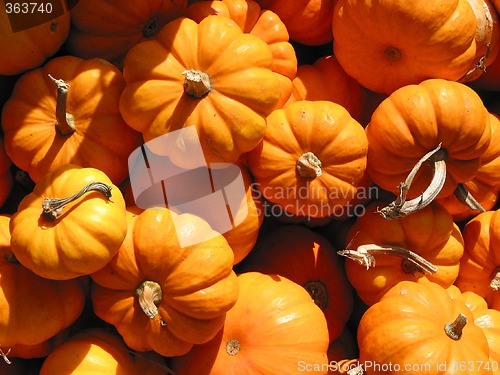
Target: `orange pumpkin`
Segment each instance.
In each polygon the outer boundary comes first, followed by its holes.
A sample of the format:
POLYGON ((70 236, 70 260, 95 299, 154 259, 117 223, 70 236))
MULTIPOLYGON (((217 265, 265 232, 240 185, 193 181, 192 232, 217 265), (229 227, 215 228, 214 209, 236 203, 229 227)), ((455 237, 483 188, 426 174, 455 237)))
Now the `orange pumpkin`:
POLYGON ((293 215, 317 218, 330 216, 341 210, 355 197, 359 183, 365 171, 366 165, 367 140, 362 126, 350 116, 349 112, 339 104, 327 101, 314 101, 302 100, 288 105, 284 108, 275 110, 267 119, 267 131, 261 144, 247 154, 249 168, 255 179, 256 187, 265 199, 280 206, 282 210, 293 215))
POLYGON ((127 126, 119 113, 119 99, 126 84, 120 71, 108 62, 98 59, 86 60, 71 56, 62 56, 51 60, 42 67, 24 74, 16 83, 13 94, 4 107, 2 115, 2 124, 5 136, 5 145, 7 153, 15 165, 28 173, 33 181, 37 182, 47 173, 63 165, 70 163, 99 169, 106 173, 114 183, 118 184, 124 180, 128 174, 127 158, 132 151, 141 144, 140 134, 127 126))
POLYGON ((349 280, 364 303, 371 306, 376 302, 392 287, 403 280, 425 283, 431 281, 439 284, 446 288, 453 284, 458 276, 460 260, 464 252, 464 243, 459 227, 454 223, 451 216, 444 207, 434 202, 414 214, 402 218, 398 220, 386 220, 377 212, 377 208, 385 202, 376 201, 367 206, 365 214, 359 218, 351 228, 346 243, 347 250, 341 253, 351 259, 346 261, 346 270, 349 280))
POLYGON ((281 276, 264 274, 256 272, 246 272, 238 276, 240 294, 235 305, 227 314, 224 325, 214 339, 202 345, 196 345, 184 356, 171 358, 172 369, 176 375, 192 374, 205 375, 220 375, 233 374, 244 375, 267 374, 293 374, 298 373, 313 374, 327 374, 328 368, 327 352, 329 339, 326 321, 319 307, 315 305, 310 296, 301 286, 281 276))
POLYGON ((350 114, 355 119, 359 122, 364 109, 365 91, 359 83, 349 76, 345 72, 334 55, 328 55, 319 58, 312 64, 303 64, 299 66, 295 77, 292 82, 293 86, 291 95, 286 104, 301 100, 328 100, 342 105, 350 114))
POLYGON ((239 268, 240 272, 259 272, 269 274, 278 274, 304 287, 324 313, 328 324, 330 343, 339 338, 352 312, 353 306, 353 291, 346 277, 343 266, 332 245, 326 238, 310 229, 299 225, 282 225, 262 236, 239 268))
POLYGON ((476 61, 476 17, 467 0, 450 0, 428 3, 403 2, 396 0, 375 3, 364 0, 336 0, 332 24, 334 42, 334 53, 345 71, 362 85, 372 91, 389 94, 401 87, 412 84, 417 84, 426 79, 437 78, 456 81, 466 74, 476 61))
POLYGON ((198 136, 196 140, 185 136, 183 132, 176 133, 179 138, 169 147, 157 146, 153 151, 160 155, 175 155, 200 145, 208 164, 220 162, 234 163, 243 153, 254 148, 263 138, 266 127, 266 118, 277 105, 281 95, 280 82, 273 71, 273 56, 270 47, 259 37, 243 32, 235 22, 224 16, 211 15, 204 18, 199 24, 189 18, 181 17, 169 23, 161 30, 156 39, 139 43, 130 50, 125 60, 123 72, 127 84, 120 101, 120 111, 128 124, 143 135, 145 142, 187 126, 194 126, 198 136))
POLYGON ((2 137, 0 139, 0 208, 5 203, 10 194, 12 190, 13 184, 13 176, 11 172, 11 161, 5 152, 4 146, 2 137))
POLYGON ((10 227, 12 251, 20 263, 38 275, 49 279, 66 280, 92 273, 103 267, 118 251, 127 231, 124 200, 119 190, 102 171, 92 168, 84 168, 70 164, 67 164, 46 175, 36 185, 32 192, 23 198, 10 222, 10 227))
POLYGON ((61 332, 75 322, 83 310, 88 286, 88 278, 81 278, 64 281, 54 281, 36 275, 18 262, 11 249, 11 237, 9 231, 9 224, 12 218, 8 215, 0 215, 0 353, 10 357, 34 357, 47 355, 49 350, 59 341, 58 336, 61 332))
POLYGON ((74 335, 51 352, 44 361, 40 370, 40 375, 50 375, 57 374, 62 375, 79 374, 109 374, 132 375, 140 374, 147 375, 165 375, 170 374, 165 359, 154 353, 132 353, 117 333, 100 328, 94 327, 84 329, 74 335))
POLYGON ((204 343, 212 339, 224 324, 225 314, 236 302, 238 295, 238 281, 232 269, 234 255, 225 238, 211 228, 203 219, 187 213, 178 215, 166 208, 150 208, 143 211, 130 207, 127 212, 128 232, 117 255, 104 267, 91 275, 94 282, 91 296, 95 314, 103 320, 114 325, 129 347, 140 352, 152 350, 164 356, 173 356, 185 354, 196 344, 204 343))
POLYGON ((70 13, 67 7, 67 1, 59 1, 55 2, 38 3, 33 13, 28 12, 33 10, 31 3, 5 2, 0 3, 0 50, 4 52, 0 61, 0 75, 15 75, 37 67, 43 64, 47 59, 58 51, 68 36, 70 28, 70 13))
POLYGON ((500 237, 500 216, 498 210, 490 210, 477 215, 467 222, 463 230, 464 246, 464 254, 460 262, 460 270, 455 285, 463 292, 471 291, 486 299, 490 308, 500 309, 500 248, 498 245, 500 237))
POLYGON ((289 35, 286 27, 277 15, 273 12, 269 10, 263 10, 254 0, 224 0, 220 1, 203 1, 197 2, 189 6, 185 15, 199 23, 205 17, 212 14, 225 16, 236 22, 243 32, 257 36, 268 44, 271 50, 273 57, 272 70, 276 73, 276 77, 280 80, 282 94, 277 107, 281 108, 290 96, 292 87, 292 81, 297 73, 297 59, 295 50, 289 42, 289 35))
POLYGON ((335 0, 294 0, 293 2, 285 0, 256 0, 263 9, 269 9, 278 14, 286 26, 290 34, 291 39, 299 43, 307 45, 322 45, 332 41, 332 17, 335 0))
POLYGON ((187 0, 172 0, 168 1, 148 0, 138 2, 131 0, 113 0, 97 5, 91 0, 77 0, 71 10, 71 27, 65 47, 71 55, 87 59, 94 58, 106 59, 121 68, 124 57, 131 47, 142 41, 154 38, 161 28, 169 22, 180 16, 185 12, 187 5, 187 0))
POLYGON ((367 374, 383 374, 400 372, 410 375, 426 373, 432 375, 447 373, 466 374, 491 374, 489 359, 490 349, 483 329, 475 324, 473 314, 464 302, 451 296, 445 288, 433 282, 423 284, 407 281, 402 281, 388 291, 380 301, 369 308, 362 317, 358 327, 359 360, 367 374))
POLYGON ((397 90, 381 103, 374 112, 366 129, 368 144, 367 169, 372 180, 383 189, 399 195, 404 193, 417 200, 417 208, 422 200, 432 201, 434 196, 438 199, 453 194, 459 183, 464 183, 474 178, 481 164, 481 158, 489 146, 491 139, 491 129, 489 112, 476 92, 464 84, 442 79, 429 79, 417 85, 408 85, 397 90), (410 186, 403 184, 412 170, 422 159, 433 151, 433 182, 436 177, 440 184, 430 183, 431 166, 423 164, 410 186))

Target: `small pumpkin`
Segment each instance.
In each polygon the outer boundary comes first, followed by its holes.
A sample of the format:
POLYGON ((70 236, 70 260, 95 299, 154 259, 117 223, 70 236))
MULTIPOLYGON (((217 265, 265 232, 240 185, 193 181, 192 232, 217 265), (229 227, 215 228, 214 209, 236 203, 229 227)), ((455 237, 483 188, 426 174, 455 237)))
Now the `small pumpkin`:
POLYGON ((332 40, 332 18, 335 0, 296 0, 292 2, 285 0, 256 0, 263 9, 269 9, 276 13, 283 21, 287 28, 292 40, 302 44, 316 46, 326 44, 332 40))
POLYGON ((94 168, 85 168, 71 164, 67 164, 46 175, 37 183, 32 192, 23 198, 10 222, 12 252, 20 263, 38 275, 49 279, 66 280, 92 273, 103 267, 118 251, 127 231, 124 200, 120 191, 103 172, 94 168))
POLYGON ((497 245, 500 238, 500 216, 498 210, 491 210, 480 213, 467 222, 463 230, 464 246, 464 254, 460 262, 460 270, 455 285, 463 292, 471 291, 484 298, 487 301, 489 308, 500 309, 500 247, 497 245))
POLYGON ((129 206, 126 217, 128 225, 127 235, 117 254, 103 268, 90 275, 94 282, 91 297, 95 315, 114 326, 131 349, 142 352, 152 350, 164 356, 175 356, 185 354, 196 344, 204 343, 212 339, 223 326, 226 312, 235 304, 238 296, 238 284, 236 275, 232 270, 234 255, 225 238, 211 228, 207 222, 197 216, 186 213, 178 215, 167 208, 149 208, 143 211, 129 206))
POLYGON ((64 46, 71 55, 86 59, 101 58, 109 61, 118 67, 122 67, 124 57, 131 47, 142 41, 151 39, 169 22, 180 16, 185 12, 187 5, 187 0, 174 0, 166 1, 149 0, 138 2, 131 0, 111 0, 96 6, 92 0, 77 0, 71 10, 71 28, 66 42, 64 46))
POLYGON ((488 148, 491 140, 491 127, 489 113, 478 94, 469 87, 461 83, 440 79, 428 79, 416 85, 408 85, 395 91, 381 103, 373 113, 370 122, 366 128, 368 143, 367 170, 373 181, 383 189, 398 195, 399 198, 382 211, 386 217, 401 217, 421 208, 430 203, 434 198, 439 199, 453 194, 459 183, 464 183, 473 179, 481 165, 481 158, 488 148))
POLYGON ((337 0, 334 7, 332 26, 334 41, 334 53, 345 71, 362 85, 372 91, 389 94, 399 88, 433 78, 440 78, 452 81, 458 80, 468 72, 476 61, 476 17, 467 0, 448 0, 428 4, 407 2, 402 3, 397 0, 373 3, 366 0, 337 0))
POLYGON ((444 207, 434 202, 417 212, 413 214, 397 220, 386 220, 376 211, 383 202, 375 201, 366 207, 366 211, 364 215, 358 218, 350 230, 346 242, 348 250, 339 252, 349 258, 345 264, 347 276, 363 302, 369 305, 373 305, 391 288, 403 280, 424 283, 432 281, 446 288, 453 284, 458 277, 460 260, 464 252, 464 242, 459 228, 453 221, 452 217, 444 207))
POLYGON ((353 309, 353 291, 344 272, 343 265, 330 242, 320 234, 300 225, 281 225, 260 238, 256 245, 244 260, 239 270, 243 272, 259 272, 269 274, 278 274, 304 287, 309 293, 314 301, 324 313, 327 320, 330 342, 338 339, 344 329, 353 309))
POLYGON ((272 70, 280 81, 281 91, 282 95, 276 108, 281 108, 290 96, 292 87, 292 81, 295 77, 297 73, 297 59, 294 47, 289 42, 289 35, 286 27, 277 14, 267 9, 261 9, 258 3, 252 0, 230 0, 214 1, 208 0, 206 1, 200 1, 190 5, 187 9, 185 15, 199 23, 204 18, 212 14, 225 16, 235 21, 244 33, 248 33, 259 37, 269 45, 273 56, 272 70))
POLYGON ((263 140, 257 147, 247 154, 249 168, 255 180, 255 185, 265 199, 280 206, 282 210, 297 216, 320 218, 333 215, 355 197, 359 183, 363 176, 366 168, 366 154, 368 147, 366 135, 362 126, 350 116, 349 112, 339 104, 328 101, 318 101, 302 100, 276 110, 267 118, 267 130, 263 140))
POLYGON ((119 113, 119 99, 126 84, 121 73, 116 67, 101 59, 93 59, 87 60, 72 56, 61 56, 51 60, 42 67, 26 73, 16 82, 12 96, 4 106, 2 117, 6 151, 15 165, 27 172, 33 181, 37 182, 47 173, 62 165, 70 163, 99 169, 106 173, 115 184, 121 183, 128 174, 127 158, 132 151, 142 143, 140 134, 127 126, 119 113))
POLYGON ((166 375, 171 373, 166 364, 166 360, 155 353, 133 353, 127 347, 120 336, 115 332, 96 327, 92 327, 83 330, 75 334, 48 355, 41 366, 39 375, 48 375, 57 374, 62 375, 79 374, 100 374, 105 375, 110 374, 133 375, 139 374, 148 375, 166 375))
POLYGON ((360 84, 347 74, 345 72, 334 55, 327 55, 319 58, 312 64, 303 64, 298 67, 296 75, 292 82, 292 88, 291 95, 286 104, 301 100, 328 100, 342 105, 357 122, 361 121, 362 113, 364 109, 365 91, 360 84))
POLYGON ((491 374, 487 367, 490 351, 488 342, 482 328, 475 324, 473 314, 463 301, 453 298, 445 288, 433 282, 422 284, 411 281, 401 281, 387 292, 378 303, 371 306, 364 314, 359 323, 357 337, 360 351, 359 360, 362 365, 371 364, 371 369, 365 366, 366 374, 375 374, 403 372, 407 374, 442 374, 448 372, 464 374, 491 374))
POLYGON ((201 144, 204 156, 208 164, 222 162, 233 163, 244 153, 254 148, 263 138, 266 127, 266 118, 277 105, 281 96, 280 82, 273 71, 273 56, 270 47, 259 37, 243 32, 236 22, 224 16, 209 15, 198 23, 186 17, 180 17, 166 25, 153 40, 141 42, 130 50, 124 62, 123 73, 127 84, 120 100, 120 111, 127 124, 141 133, 146 142, 158 137, 186 127, 194 126, 198 136, 195 140, 176 133, 179 138, 169 147, 158 146, 152 151, 160 155, 171 155, 201 144))
POLYGON ((327 374, 328 368, 327 352, 329 339, 325 317, 319 308, 312 300, 309 294, 299 285, 282 276, 264 274, 257 272, 246 272, 238 275, 239 297, 232 309, 228 311, 223 328, 219 332, 212 340, 202 345, 196 345, 185 355, 171 358, 172 369, 176 375, 193 374, 206 375, 239 374, 244 375, 267 374, 294 374, 298 372, 309 374, 327 374))
POLYGON ((0 215, 0 356, 5 356, 4 359, 22 357, 26 358, 43 357, 65 336, 64 330, 77 320, 84 308, 88 286, 88 279, 84 278, 62 281, 55 281, 38 276, 19 263, 12 252, 9 228, 11 216, 7 215, 0 215))
POLYGON ((13 184, 13 176, 11 170, 11 166, 12 164, 10 159, 5 152, 3 140, 0 136, 0 208, 5 203, 9 196, 12 190, 13 184))
POLYGON ((70 13, 67 6, 67 1, 45 3, 37 3, 37 13, 29 14, 24 13, 24 3, 18 5, 23 5, 23 9, 19 10, 17 15, 14 7, 17 2, 1 2, 0 7, 0 50, 4 51, 0 63, 0 75, 16 75, 37 67, 41 65, 58 51, 68 37, 70 26, 70 13), (51 12, 48 11, 50 5, 51 12), (47 12, 43 14, 42 10, 47 12))

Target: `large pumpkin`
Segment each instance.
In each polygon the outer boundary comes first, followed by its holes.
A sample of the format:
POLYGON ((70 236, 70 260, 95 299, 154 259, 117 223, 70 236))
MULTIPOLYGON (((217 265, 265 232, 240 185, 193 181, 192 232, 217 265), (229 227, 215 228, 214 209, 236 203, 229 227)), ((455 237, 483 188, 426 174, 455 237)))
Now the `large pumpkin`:
POLYGON ((120 110, 126 122, 133 128, 142 133, 146 142, 162 135, 187 127, 194 126, 198 134, 196 139, 184 137, 182 132, 175 133, 177 138, 171 147, 156 147, 153 151, 161 155, 180 153, 201 146, 207 163, 224 162, 233 163, 244 153, 256 147, 263 137, 266 129, 266 118, 277 105, 281 96, 280 81, 272 71, 273 57, 270 47, 260 38, 243 32, 236 22, 224 16, 211 15, 204 18, 199 24, 189 18, 181 17, 167 24, 158 34, 156 39, 139 43, 130 50, 124 62, 124 75, 127 85, 120 100, 120 110))
MULTIPOLYGON (((366 128, 368 143, 367 169, 370 176, 377 185, 395 194, 410 198, 416 197, 415 206, 432 201, 433 197, 440 198, 453 194, 459 183, 463 183, 473 179, 481 165, 481 158, 487 149, 491 140, 491 129, 489 113, 478 94, 466 85, 442 79, 429 79, 417 85, 408 85, 397 90, 382 102, 373 113, 370 122, 366 128), (413 169, 426 157, 432 153, 431 164, 423 164, 412 183, 405 183, 413 169)), ((405 207, 392 207, 395 216, 404 211, 405 207)))
POLYGON ((244 33, 249 33, 260 38, 268 44, 272 52, 273 58, 272 70, 276 73, 276 77, 280 80, 282 94, 277 107, 282 107, 289 97, 291 93, 292 85, 291 81, 295 78, 297 71, 297 59, 295 50, 289 42, 289 35, 286 27, 277 14, 267 9, 263 9, 253 0, 230 0, 214 1, 209 0, 196 2, 188 7, 185 15, 199 23, 205 17, 212 14, 225 16, 235 21, 244 33))
POLYGON ((310 229, 299 225, 281 225, 260 238, 256 245, 242 263, 241 272, 253 271, 270 274, 278 274, 304 287, 324 313, 328 324, 330 343, 339 338, 352 312, 353 306, 353 291, 348 281, 343 268, 343 264, 332 245, 326 238, 310 229))
POLYGON ((10 227, 12 250, 19 262, 36 274, 49 279, 65 280, 92 273, 103 267, 118 251, 127 231, 124 200, 120 191, 103 172, 93 168, 83 168, 69 163, 44 176, 36 185, 33 191, 22 200, 11 220, 10 227))
POLYGON ((63 281, 55 281, 40 277, 19 263, 12 252, 9 228, 11 217, 7 215, 0 215, 0 353, 13 357, 21 356, 26 357, 41 356, 48 355, 47 350, 55 345, 49 345, 48 341, 53 339, 76 320, 82 312, 85 304, 88 281, 87 277, 63 281))
POLYGON ((463 230, 464 246, 464 254, 460 262, 460 269, 458 277, 455 284, 459 287, 462 292, 471 291, 483 297, 491 308, 500 309, 500 215, 498 210, 490 210, 479 214, 468 221, 463 230))
POLYGON ((204 343, 212 339, 224 324, 225 314, 236 302, 238 295, 238 284, 236 276, 232 269, 234 256, 224 237, 212 229, 204 219, 187 213, 178 215, 166 208, 150 208, 143 211, 130 207, 127 212, 128 232, 118 254, 104 267, 91 275, 94 282, 92 301, 96 315, 116 328, 130 348, 141 352, 153 350, 164 356, 173 356, 185 354, 196 344, 204 343))
POLYGON ((436 2, 403 2, 396 0, 374 2, 366 0, 336 0, 332 23, 334 40, 334 53, 345 71, 362 85, 370 90, 388 94, 403 86, 417 84, 426 79, 439 78, 456 81, 466 74, 474 66, 476 55, 476 17, 467 0, 448 0, 436 2))
POLYGON ((435 375, 445 373, 466 374, 492 374, 489 364, 489 345, 483 330, 475 324, 473 314, 464 302, 451 296, 446 289, 435 283, 422 284, 409 281, 402 281, 388 291, 380 301, 369 308, 364 314, 359 324, 357 335, 360 352, 359 360, 367 374, 389 374, 404 373, 408 375, 425 374, 435 375))
POLYGON ((0 50, 3 51, 0 61, 0 75, 14 75, 42 65, 46 59, 55 54, 60 48, 68 36, 70 28, 70 16, 66 0, 53 2, 38 3, 1 2, 0 7, 0 50), (36 6, 35 11, 28 14, 25 10, 31 11, 34 3, 36 6))
POLYGON ((27 172, 36 183, 46 174, 67 163, 99 169, 106 173, 114 183, 119 184, 128 176, 127 158, 132 151, 141 144, 141 135, 126 125, 119 112, 119 99, 126 84, 121 73, 116 67, 101 59, 93 59, 87 60, 71 56, 62 56, 51 60, 42 67, 24 74, 16 83, 13 94, 4 107, 2 115, 2 125, 4 130, 6 151, 16 166, 27 172))
POLYGON ((115 332, 96 327, 84 329, 71 337, 59 346, 45 358, 40 371, 40 375, 50 375, 57 374, 61 375, 80 374, 108 375, 109 374, 132 375, 140 374, 145 375, 165 375, 170 374, 165 359, 154 353, 134 353, 127 347, 120 336, 115 332))
POLYGON ((246 272, 238 276, 240 294, 235 305, 227 314, 224 325, 214 339, 202 345, 196 345, 185 356, 171 358, 172 369, 176 375, 219 375, 294 374, 298 373, 313 374, 327 374, 328 368, 327 352, 329 339, 325 317, 319 308, 312 300, 309 294, 299 285, 281 276, 264 274, 257 272, 246 272))
POLYGON ((453 221, 451 216, 444 207, 435 202, 415 213, 397 220, 385 220, 376 210, 385 202, 375 201, 366 207, 366 211, 364 215, 358 218, 350 230, 346 243, 347 250, 341 252, 349 258, 345 265, 348 278, 362 300, 368 305, 372 305, 376 302, 392 287, 403 280, 425 283, 431 281, 439 284, 446 288, 454 283, 459 273, 459 262, 464 252, 463 239, 459 228, 453 221))
POLYGON ((127 52, 137 43, 154 38, 161 28, 169 22, 183 14, 187 6, 187 0, 172 0, 168 1, 150 0, 144 0, 139 2, 132 0, 114 0, 102 2, 97 6, 93 0, 77 0, 71 10, 71 27, 65 47, 71 55, 87 59, 94 58, 103 58, 120 67, 127 52))
POLYGON ((280 206, 281 210, 293 215, 318 218, 330 216, 343 209, 345 205, 355 197, 359 183, 365 171, 366 163, 367 142, 363 127, 351 117, 348 111, 340 105, 329 101, 317 101, 301 100, 274 111, 267 119, 267 129, 264 139, 257 147, 247 154, 247 159, 250 170, 255 179, 255 185, 265 199, 280 206))

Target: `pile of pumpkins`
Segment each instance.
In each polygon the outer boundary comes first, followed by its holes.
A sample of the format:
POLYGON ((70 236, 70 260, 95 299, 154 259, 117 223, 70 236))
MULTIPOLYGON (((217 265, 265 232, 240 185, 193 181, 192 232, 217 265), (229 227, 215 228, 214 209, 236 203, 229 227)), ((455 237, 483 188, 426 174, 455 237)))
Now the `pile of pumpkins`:
POLYGON ((499 0, 382 1, 358 0, 156 0, 60 1, 27 10, 0 3, 0 141, 0 374, 250 374, 500 374, 500 55, 499 0), (198 210, 205 195, 224 191, 222 205, 198 210), (213 189, 204 190, 192 173, 200 168, 210 176, 213 189), (179 179, 168 179, 156 172, 168 164, 179 179), (218 229, 213 213, 230 221, 227 230, 218 229), (238 180, 243 194, 223 189, 238 180), (172 193, 195 205, 172 204, 172 193), (222 184, 215 178, 232 169, 222 184))

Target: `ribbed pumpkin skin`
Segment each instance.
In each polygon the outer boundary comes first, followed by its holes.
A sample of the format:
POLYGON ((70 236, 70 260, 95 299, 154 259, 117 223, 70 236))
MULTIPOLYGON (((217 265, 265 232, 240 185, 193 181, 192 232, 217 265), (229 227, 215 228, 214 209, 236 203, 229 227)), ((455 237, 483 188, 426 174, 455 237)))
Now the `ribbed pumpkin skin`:
POLYGON ((366 0, 336 0, 332 24, 334 40, 334 53, 347 73, 368 89, 376 92, 389 94, 401 87, 411 84, 417 84, 425 79, 438 78, 455 81, 461 78, 474 66, 476 54, 476 17, 467 0, 449 0, 437 2, 403 2, 396 0, 374 2, 366 0))
POLYGON ((171 358, 172 370, 178 375, 189 375, 193 374, 206 375, 253 375, 306 373, 311 374, 326 374, 328 370, 327 364, 328 332, 324 315, 311 299, 310 295, 299 285, 283 277, 255 272, 249 272, 238 275, 240 293, 237 302, 227 314, 224 326, 214 339, 203 345, 197 345, 184 356, 171 358), (232 356, 225 348, 230 340, 237 340, 240 345, 240 351, 232 356), (305 364, 315 364, 316 372, 306 368, 305 364))
POLYGON ((127 235, 117 255, 104 267, 91 275, 94 282, 92 298, 95 313, 103 320, 115 326, 130 348, 141 352, 151 350, 165 356, 183 355, 195 344, 205 343, 214 337, 224 323, 225 314, 234 304, 238 296, 238 288, 237 277, 232 270, 234 255, 225 238, 210 227, 207 222, 191 214, 178 215, 166 208, 151 208, 141 211, 129 206, 127 213, 128 230, 127 235), (157 303, 158 313, 155 317, 148 317, 140 306, 136 290, 145 280, 157 283, 161 288, 161 301, 157 303), (183 240, 195 240, 194 244, 182 247, 183 240))
POLYGON ((386 293, 382 299, 367 310, 360 321, 357 336, 360 350, 359 359, 361 364, 379 364, 367 370, 367 374, 378 374, 397 373, 397 371, 384 371, 383 364, 390 364, 392 369, 398 368, 406 374, 411 375, 426 373, 433 375, 442 374, 445 365, 448 373, 465 374, 493 374, 486 366, 489 359, 489 345, 483 330, 475 324, 473 314, 464 302, 452 297, 446 289, 434 283, 421 284, 409 281, 402 281, 386 293), (464 314, 467 320, 460 339, 454 340, 445 333, 444 326, 455 321, 459 314, 464 314), (481 363, 481 365, 459 367, 461 363, 481 363))
MULTIPOLYGON (((281 95, 280 82, 273 72, 273 57, 270 47, 258 37, 244 33, 236 23, 227 17, 212 15, 203 19, 199 24, 188 18, 180 17, 166 25, 154 40, 139 43, 130 50, 124 62, 123 72, 127 85, 120 100, 120 111, 126 122, 134 129, 142 133, 146 142, 157 137, 188 126, 195 126, 199 140, 205 158, 208 163, 224 162, 233 163, 244 153, 256 147, 263 137, 266 129, 266 117, 276 108, 281 95), (184 92, 185 71, 192 69, 206 73, 210 78, 212 88, 206 95, 196 98, 184 92)), ((167 151, 159 147, 153 150, 159 154, 182 152, 179 145, 167 151)), ((187 149, 191 146, 188 140, 184 140, 187 149)))
POLYGON ((103 267, 118 251, 127 231, 124 199, 118 187, 114 186, 104 173, 94 168, 84 168, 71 164, 67 164, 46 175, 36 185, 33 191, 22 200, 11 220, 10 227, 12 251, 21 264, 40 276, 57 280, 65 280, 89 274, 103 267), (101 182, 111 187, 110 201, 99 191, 90 191, 76 200, 65 205, 61 215, 55 221, 42 214, 42 203, 45 198, 65 198, 77 193, 90 182, 101 182))
MULTIPOLYGON (((458 184, 471 180, 477 172, 481 164, 481 157, 487 149, 491 140, 491 128, 489 114, 478 94, 464 84, 440 79, 429 79, 417 85, 408 85, 394 92, 380 104, 373 113, 366 130, 369 145, 367 170, 374 182, 385 190, 399 194, 399 184, 404 181, 414 166, 425 154, 434 149, 441 143, 442 148, 447 152, 446 167, 447 176, 444 186, 439 194, 438 199, 452 194, 458 184)), ((414 197, 421 194, 430 182, 429 173, 418 173, 408 195, 414 197)), ((429 172, 430 168, 426 168, 423 172, 429 172)))

